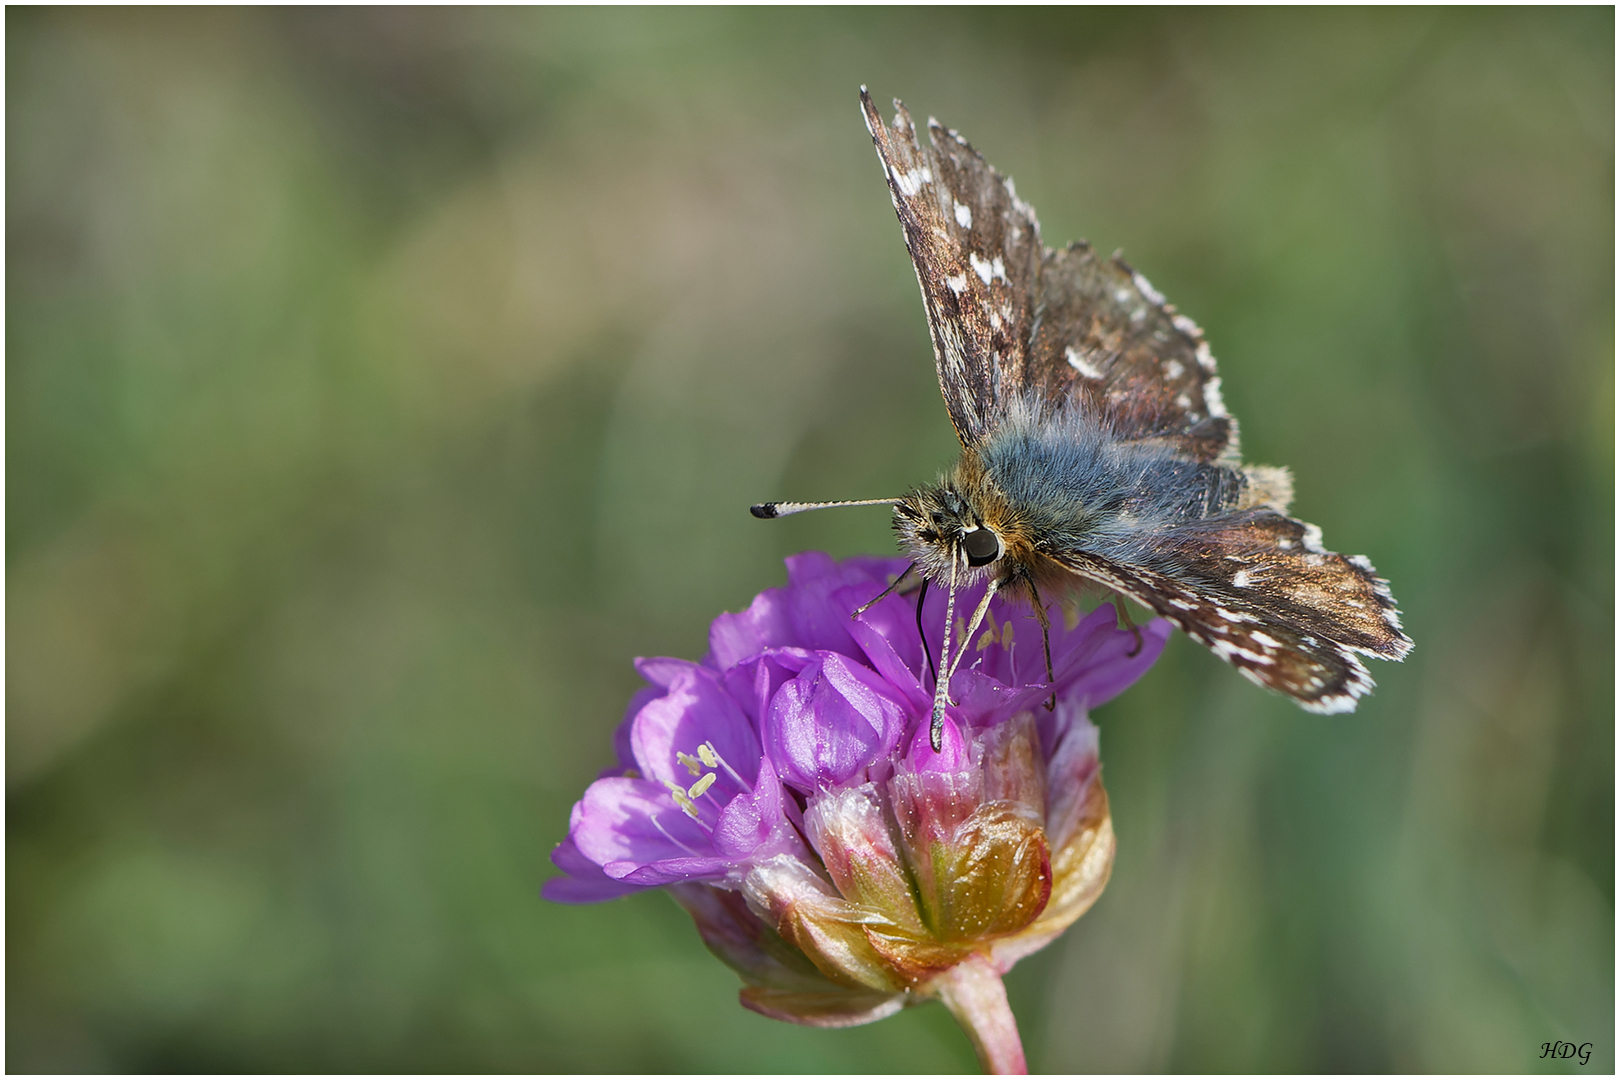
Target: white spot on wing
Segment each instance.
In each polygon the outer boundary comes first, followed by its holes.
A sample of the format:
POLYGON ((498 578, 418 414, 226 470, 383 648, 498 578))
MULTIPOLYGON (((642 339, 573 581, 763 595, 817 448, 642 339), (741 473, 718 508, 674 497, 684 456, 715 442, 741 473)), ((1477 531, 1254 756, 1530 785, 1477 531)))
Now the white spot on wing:
POLYGON ((969 252, 969 263, 985 285, 990 285, 993 275, 993 267, 991 262, 982 258, 977 253, 969 252))
POLYGON ((1251 584, 1252 578, 1250 574, 1247 570, 1240 570, 1232 577, 1232 584, 1237 587, 1246 588, 1251 584))
POLYGON ((954 205, 954 212, 956 220, 960 227, 967 229, 972 228, 972 212, 970 207, 957 201, 954 205))
POLYGON ((956 276, 948 276, 944 279, 947 285, 956 295, 961 295, 967 287, 967 280, 965 275, 958 275, 956 276))
POLYGON ((1250 635, 1251 639, 1256 643, 1264 647, 1272 649, 1281 649, 1281 643, 1261 631, 1252 631, 1250 635))
POLYGON ((1188 395, 1184 393, 1177 395, 1175 400, 1177 405, 1184 409, 1190 409, 1192 404, 1188 395))
POLYGON ((1216 362, 1206 342, 1200 341, 1197 348, 1196 357, 1201 368, 1207 372, 1212 373, 1216 370, 1216 362))
POLYGON ((1165 299, 1140 272, 1133 272, 1133 280, 1138 290, 1154 304, 1161 305, 1165 304, 1165 299))
POLYGON ((1322 544, 1322 533, 1319 526, 1306 523, 1302 542, 1308 551, 1319 553, 1324 551, 1322 544))
POLYGON ((1065 350, 1065 357, 1070 366, 1086 378, 1099 381, 1103 378, 1103 374, 1089 362, 1084 355, 1077 351, 1071 346, 1067 346, 1065 350))
POLYGON ((1234 656, 1242 658, 1256 664, 1268 665, 1274 663, 1273 658, 1265 654, 1257 653, 1224 639, 1217 639, 1211 643, 1210 647, 1221 659, 1231 662, 1234 656))
POLYGON ((1167 379, 1174 380, 1179 379, 1185 370, 1182 364, 1177 360, 1171 358, 1164 360, 1163 365, 1164 373, 1167 379))
POLYGON ((1184 315, 1178 313, 1172 316, 1173 325, 1186 336, 1196 339, 1202 337, 1202 332, 1195 322, 1184 315))
POLYGON ((1212 416, 1221 417, 1227 416, 1220 388, 1221 379, 1217 376, 1209 379, 1203 389, 1203 396, 1212 416))
POLYGON ((898 189, 908 198, 917 195, 923 185, 932 182, 931 170, 924 168, 914 168, 902 174, 897 168, 891 168, 891 174, 898 189))

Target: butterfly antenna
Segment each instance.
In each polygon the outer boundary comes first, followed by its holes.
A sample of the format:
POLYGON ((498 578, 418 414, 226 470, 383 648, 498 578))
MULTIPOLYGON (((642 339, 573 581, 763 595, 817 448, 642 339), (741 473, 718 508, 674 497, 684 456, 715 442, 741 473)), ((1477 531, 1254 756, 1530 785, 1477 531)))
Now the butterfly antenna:
MULTIPOLYGON (((930 744, 935 753, 941 751, 944 713, 948 700, 949 676, 942 671, 936 682, 930 730, 930 744)), ((941 654, 941 665, 947 665, 951 654, 950 644, 957 584, 957 560, 953 551, 951 572, 941 654)))
POLYGON ((906 579, 916 564, 913 562, 890 585, 877 596, 854 611, 850 617, 854 619, 865 612, 895 591, 906 579))
POLYGON ((822 502, 770 502, 755 504, 750 507, 750 512, 754 517, 762 519, 774 519, 813 510, 836 507, 883 505, 896 505, 900 500, 894 497, 884 499, 849 500, 822 502))

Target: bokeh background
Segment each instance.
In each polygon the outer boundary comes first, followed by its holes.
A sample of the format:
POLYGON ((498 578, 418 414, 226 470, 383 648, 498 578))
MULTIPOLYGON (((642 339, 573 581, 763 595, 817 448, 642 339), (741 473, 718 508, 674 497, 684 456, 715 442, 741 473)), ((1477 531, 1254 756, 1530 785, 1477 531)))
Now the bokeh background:
POLYGON ((953 459, 916 285, 857 104, 860 83, 962 130, 1040 211, 1048 244, 1083 236, 1126 255, 1209 333, 1250 460, 1294 467, 1300 514, 1391 578, 1418 649, 1352 717, 1316 718, 1262 693, 1183 639, 1135 690, 1097 713, 1120 850, 1109 891, 1065 939, 1008 978, 1034 1068, 1049 1070, 1614 1070, 1614 11, 1473 11, 9 10, 6 14, 7 1068, 13 1070, 971 1070, 970 1046, 938 1005, 842 1033, 803 1030, 748 1014, 675 905, 658 893, 585 909, 537 899, 571 804, 604 763, 641 654, 702 655, 709 618, 780 582, 785 553, 891 551, 882 509, 758 523, 745 510, 759 498, 891 496, 953 459), (1590 1066, 1537 1060, 1553 1039, 1593 1043, 1590 1066))

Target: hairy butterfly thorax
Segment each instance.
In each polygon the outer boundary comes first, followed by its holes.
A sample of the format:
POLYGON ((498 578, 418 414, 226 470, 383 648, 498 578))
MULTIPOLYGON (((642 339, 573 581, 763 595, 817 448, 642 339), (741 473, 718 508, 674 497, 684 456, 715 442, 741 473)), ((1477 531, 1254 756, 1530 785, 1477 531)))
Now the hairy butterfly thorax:
POLYGON ((947 618, 931 722, 936 749, 953 674, 995 594, 1012 590, 1031 602, 1045 634, 1047 594, 1085 583, 1136 601, 1171 622, 1255 682, 1317 713, 1348 712, 1374 685, 1358 654, 1400 660, 1411 650, 1389 588, 1366 558, 1328 551, 1317 528, 1287 515, 1293 487, 1287 470, 1242 464, 1236 421, 1225 409, 1214 359, 1199 329, 1118 256, 1103 259, 1083 241, 1056 250, 1044 248, 1034 210, 961 136, 930 119, 926 146, 900 102, 892 125, 885 125, 863 87, 861 110, 877 150, 924 299, 942 394, 964 452, 955 466, 937 481, 896 499, 757 504, 755 516, 775 517, 833 505, 893 505, 895 531, 913 566, 892 588, 920 580, 918 611, 929 584, 947 590, 947 618), (957 591, 983 579, 988 587, 951 652, 957 591))

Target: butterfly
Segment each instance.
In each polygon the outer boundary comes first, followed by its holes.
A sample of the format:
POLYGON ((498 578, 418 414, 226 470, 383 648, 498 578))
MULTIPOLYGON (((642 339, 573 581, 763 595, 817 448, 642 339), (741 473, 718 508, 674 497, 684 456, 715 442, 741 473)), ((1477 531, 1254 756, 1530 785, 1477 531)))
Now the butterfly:
POLYGON ((895 532, 918 577, 948 591, 946 625, 931 719, 932 745, 939 747, 950 679, 998 591, 1020 591, 1033 605, 1044 632, 1048 625, 1041 595, 1087 583, 1140 603, 1179 628, 1251 680, 1317 713, 1349 712, 1375 685, 1358 654, 1400 661, 1412 649, 1389 588, 1366 558, 1326 551, 1319 528, 1288 516, 1293 481, 1287 469, 1241 463, 1237 421, 1224 409, 1215 362, 1200 330, 1117 255, 1102 258, 1083 240, 1057 250, 1044 248, 1035 212, 965 139, 930 119, 926 147, 901 102, 887 126, 863 86, 861 102, 923 295, 943 398, 963 451, 953 469, 896 499, 756 504, 753 515, 770 518, 827 506, 893 504, 895 532), (950 658, 956 593, 983 579, 988 586, 950 658))

